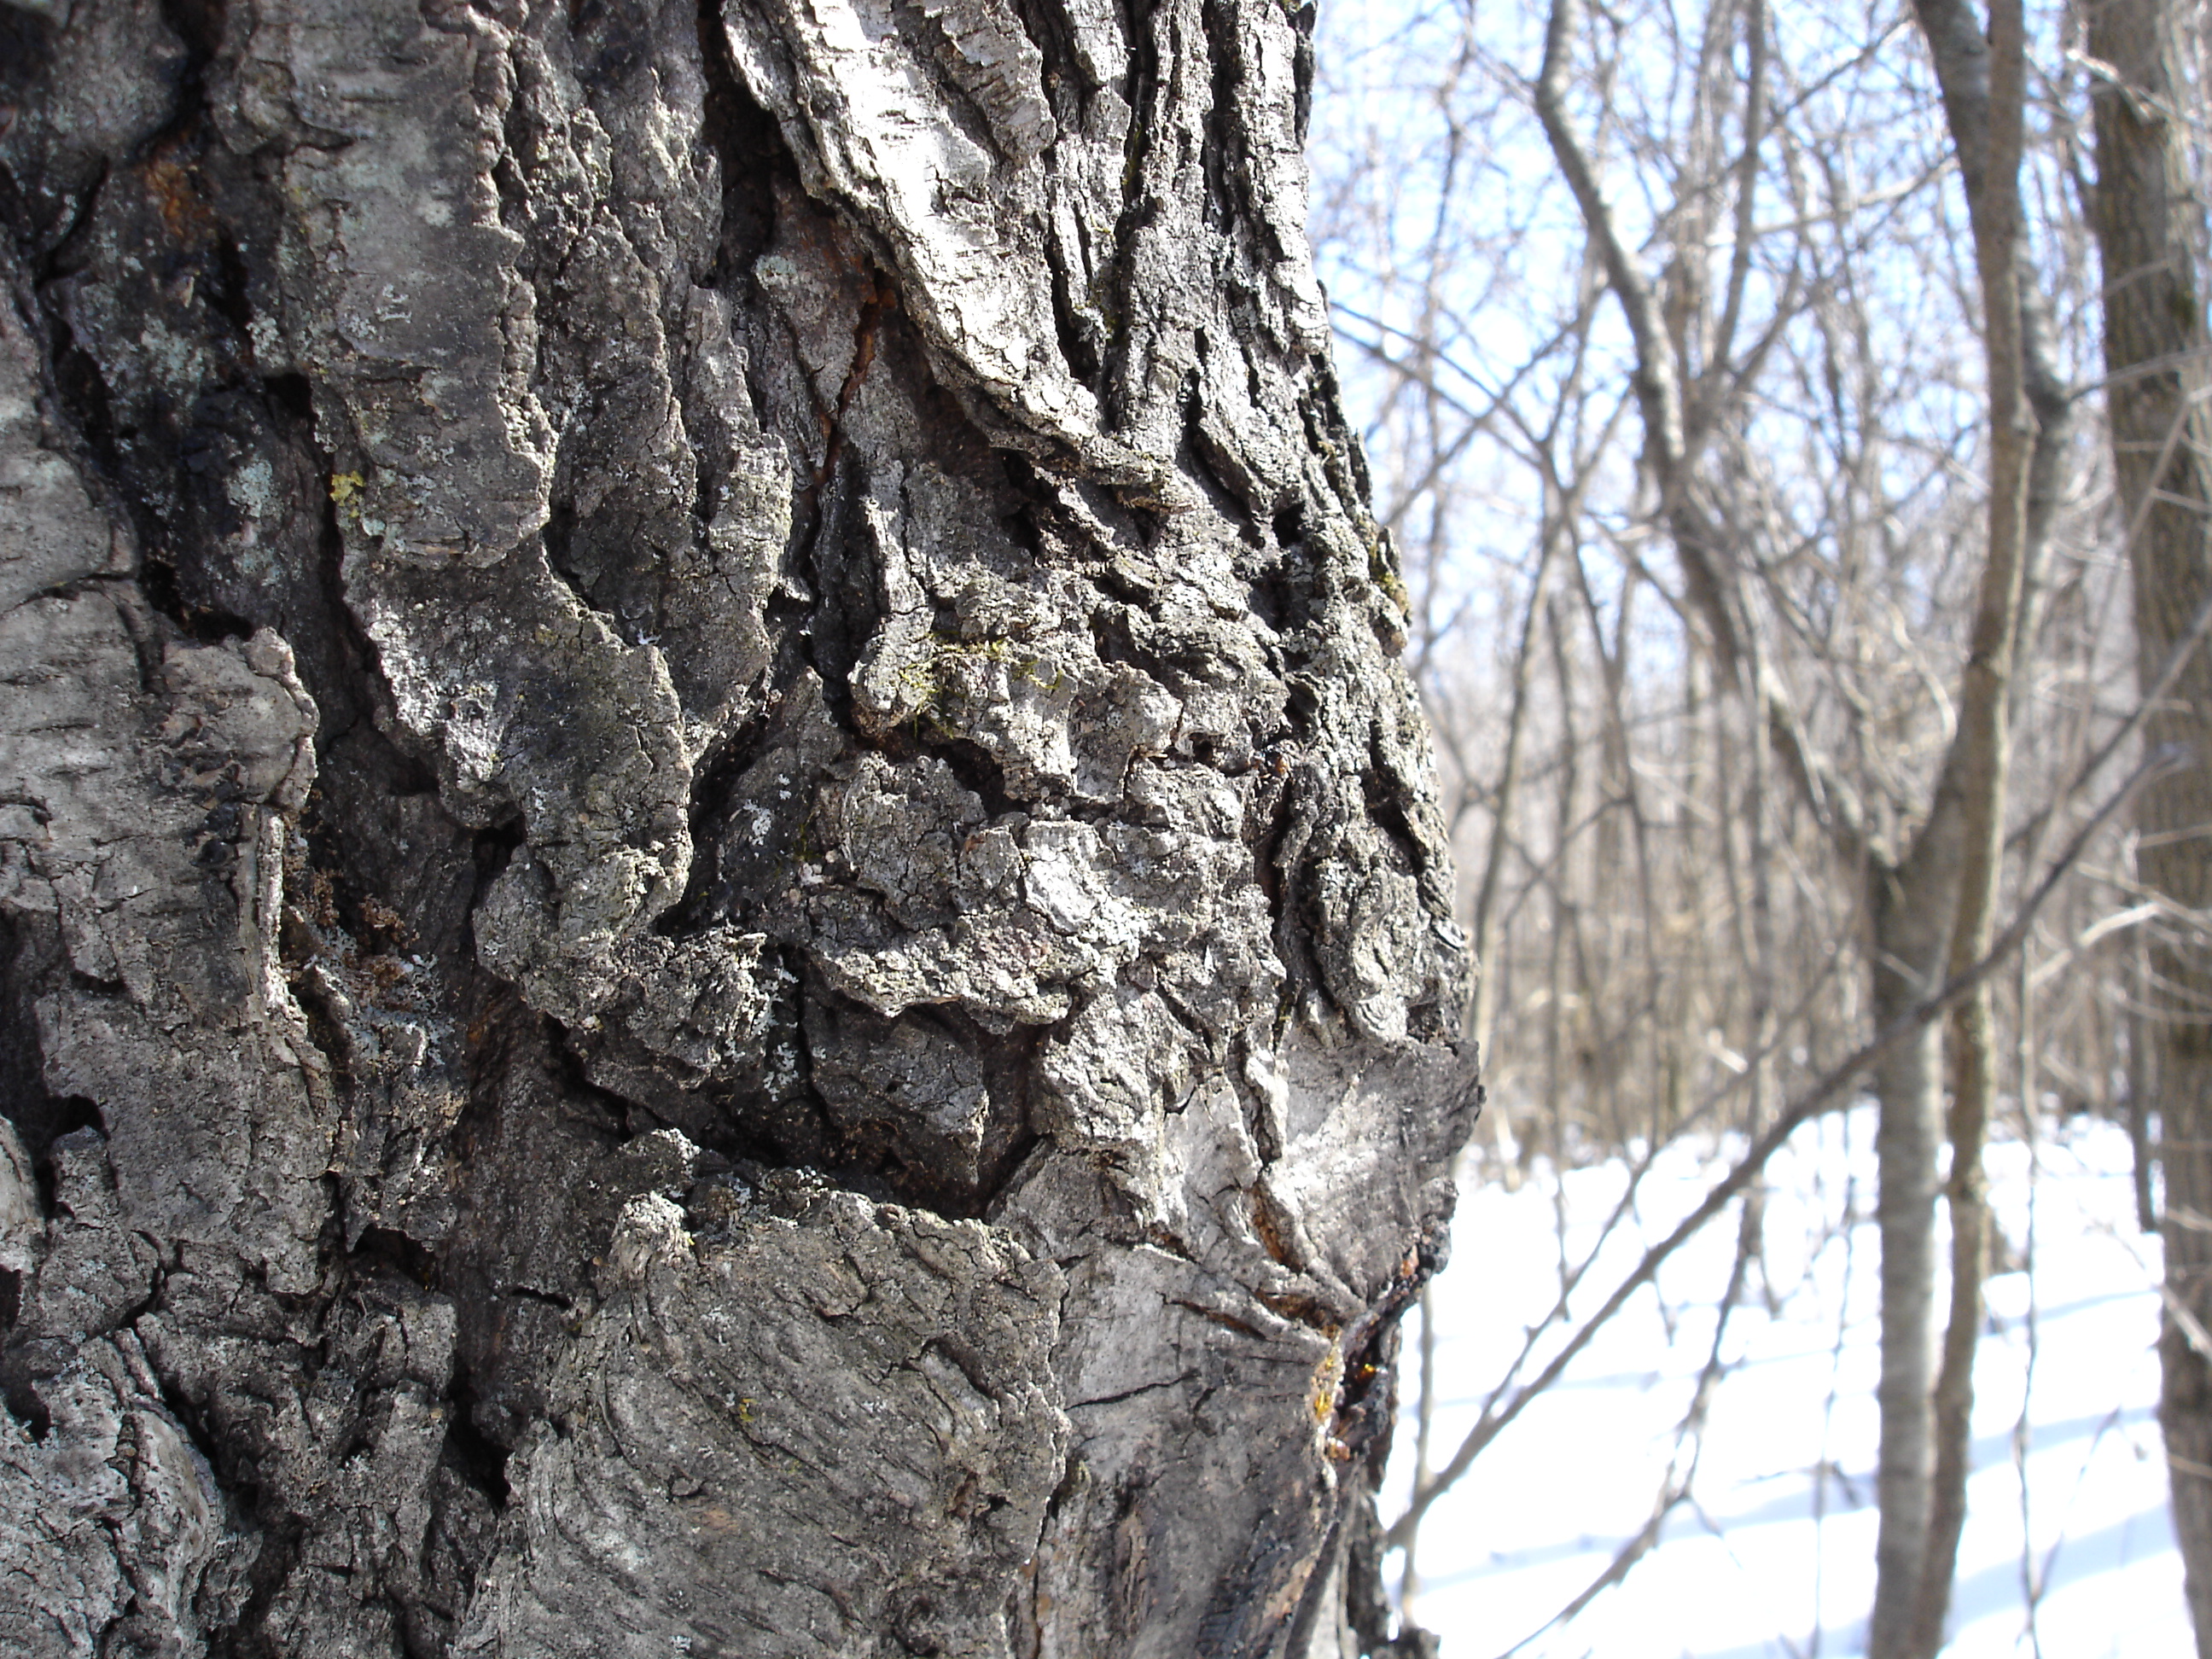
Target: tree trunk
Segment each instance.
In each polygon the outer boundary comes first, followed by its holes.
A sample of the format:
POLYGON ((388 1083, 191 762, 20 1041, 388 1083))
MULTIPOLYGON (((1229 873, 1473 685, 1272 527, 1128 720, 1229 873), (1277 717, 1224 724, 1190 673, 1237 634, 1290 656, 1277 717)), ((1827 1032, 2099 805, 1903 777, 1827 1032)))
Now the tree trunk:
MULTIPOLYGON (((1944 1125, 1942 1032, 1931 1023, 1893 1044, 1872 1068, 1872 1088, 1877 1104, 1877 1218, 1880 1243, 1881 1373, 1875 1394, 1881 1424, 1877 1473, 1877 1595, 1870 1616, 1869 1652, 1898 1656, 1928 1549, 1936 1449, 1932 1399, 1938 1349, 1935 1325, 1938 1251, 1934 1222, 1944 1125)), ((1911 856, 1895 869, 1869 858, 1871 1012, 1873 1029, 1884 1030, 1936 990, 1942 981, 1957 893, 1958 830, 1955 802, 1944 799, 1917 839, 1911 856)))
MULTIPOLYGON (((2030 267, 2018 204, 2021 39, 2016 4, 1993 4, 1989 31, 1965 0, 1916 0, 1966 186, 1983 295, 1992 416, 1990 529, 1954 731, 1931 791, 1899 854, 1827 786, 1829 775, 1786 699, 1767 685, 1747 637, 1756 623, 1729 555, 1729 535, 1701 501, 1696 461, 1714 434, 1715 410, 1666 324, 1658 295, 1620 235, 1593 163, 1567 117, 1568 61, 1578 18, 1577 0, 1553 0, 1534 101, 1549 143, 1599 252, 1633 342, 1644 455, 1690 603, 1721 678, 1765 720, 1791 780, 1865 884, 1875 1029, 1886 1030, 1981 954, 1990 941, 2002 854, 2011 662, 2025 586, 2043 561, 2064 477, 2069 396, 2056 369, 2045 303, 2014 273, 2030 267)), ((1948 1340, 1936 1341, 1936 1202, 1945 1131, 1943 1044, 1930 1027, 1890 1046, 1874 1067, 1882 1264, 1876 1589, 1867 1644, 1873 1659, 1922 1659, 1941 1645, 1969 1468, 1972 1362, 1980 1321, 1980 1260, 1985 1224, 1979 1164, 1990 1094, 1986 993, 1979 991, 1951 1025, 1967 1107, 1953 1116, 1954 1174, 1948 1190, 1958 1249, 1948 1340)), ((1755 84, 1746 114, 1746 172, 1762 120, 1755 84)), ((1704 386, 1719 387, 1731 371, 1723 357, 1707 366, 1704 386)))
POLYGON ((1451 1053, 1465 966, 1424 727, 1399 667, 1402 592, 1337 399, 1302 228, 1310 12, 1240 0, 528 5, 521 0, 51 0, 0 8, 6 293, 0 325, 0 1260, 8 1412, 0 1415, 0 1647, 27 1655, 1343 1655, 1419 1650, 1386 1630, 1370 1498, 1388 1443, 1397 1315, 1435 1264, 1474 1092, 1451 1053))
MULTIPOLYGON (((2003 855, 2013 663, 2025 592, 2044 561, 2063 471, 2069 398, 2054 366, 2045 307, 2034 295, 2019 192, 2026 57, 2020 0, 1990 0, 1987 27, 1963 0, 1916 0, 1965 184, 1982 305, 1990 423, 1986 541, 1954 731, 1929 817, 1907 866, 1942 867, 1943 977, 1963 976, 1991 947, 2003 855)), ((1939 1368, 1928 1368, 1911 1401, 1893 1389, 1888 1135, 1891 1098, 1882 1097, 1884 1353, 1881 1515, 1868 1650, 1874 1659, 1931 1659, 1942 1647, 1971 1473, 1973 1371, 1981 1325, 1989 1224, 1982 1161, 1995 1096, 1994 1023, 1987 984, 1976 987, 1949 1014, 1951 1169, 1944 1188, 1951 1228, 1949 1307, 1939 1368), (1917 1484, 1893 1483, 1890 1449, 1893 1424, 1919 1457, 1917 1484)), ((1936 1142, 1917 1149, 1927 1162, 1905 1179, 1916 1193, 1922 1320, 1935 1299, 1930 1206, 1917 1194, 1936 1188, 1936 1142)), ((1932 1131, 1940 1121, 1922 1105, 1906 1108, 1932 1131)), ((1923 1334, 1913 1338, 1921 1365, 1934 1356, 1923 1334)), ((1929 1105, 1941 1099, 1930 1077, 1929 1105)))
MULTIPOLYGON (((2206 406, 2208 340, 2197 264, 2202 226, 2185 125, 2172 102, 2188 84, 2172 68, 2174 18, 2159 0, 2110 0, 2089 9, 2089 52, 2101 76, 2094 88, 2097 180, 2094 219, 2104 269, 2107 398, 2120 502, 2128 528, 2141 672, 2148 683, 2191 630, 2191 619, 2212 591, 2212 412, 2206 406)), ((2202 831, 2212 814, 2212 664, 2198 648, 2145 721, 2146 741, 2188 750, 2194 764, 2154 781, 2141 798, 2138 872, 2149 888, 2175 902, 2151 951, 2153 1018, 2142 1023, 2149 1051, 2136 1055, 2132 1088, 2159 1114, 2165 1190, 2165 1266, 2168 1313, 2161 1339, 2161 1417, 2188 1598, 2199 1654, 2212 1656, 2212 1363, 2204 1333, 2212 1315, 2212 1240, 2199 1219, 2212 1212, 2212 970, 2199 919, 2212 902, 2212 866, 2202 831)))

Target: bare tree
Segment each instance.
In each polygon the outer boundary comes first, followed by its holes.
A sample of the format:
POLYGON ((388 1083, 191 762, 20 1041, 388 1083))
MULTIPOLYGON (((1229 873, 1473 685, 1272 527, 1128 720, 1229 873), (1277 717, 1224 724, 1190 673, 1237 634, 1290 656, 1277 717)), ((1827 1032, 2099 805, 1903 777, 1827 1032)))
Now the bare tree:
MULTIPOLYGON (((2057 371, 2034 283, 2020 197, 2027 63, 2025 23, 2019 0, 1992 0, 1987 31, 1963 0, 1918 0, 1919 16, 1937 71, 1967 198, 1982 303, 1990 430, 1987 533, 1972 635, 1962 673, 1958 726, 1929 821, 1942 817, 1947 791, 1959 800, 1946 970, 1955 976, 1984 955, 1993 937, 2003 852, 2013 666, 2027 574, 2045 562, 2069 403, 2057 371)), ((1988 985, 1960 1000, 1951 1018, 1950 1170, 1946 1192, 1952 1237, 1950 1305, 1940 1366, 1926 1407, 1884 1397, 1885 1441, 1908 1411, 1929 1411, 1934 1432, 1925 1493, 1885 1491, 1869 1655, 1931 1659, 1942 1644, 1970 1471, 1973 1362, 1980 1328, 1989 1225, 1980 1159, 1996 1093, 1996 1038, 1988 985)))
POLYGON ((2097 146, 2094 221, 2105 274, 2104 331, 2111 441, 2134 586, 2138 653, 2146 689, 2162 692, 2146 724, 2149 742, 2180 747, 2192 761, 2145 793, 2136 866, 2159 911, 2149 989, 2132 1072, 2135 1101, 2159 1115, 2158 1162, 2164 1178, 2166 1297, 2161 1419, 2192 1622, 2200 1654, 2212 1654, 2212 964, 2203 929, 2212 878, 2203 833, 2212 818, 2212 662, 2201 648, 2204 612, 2212 598, 2212 414, 2203 286, 2203 208, 2197 179, 2202 152, 2185 112, 2200 83, 2189 73, 2180 33, 2203 21, 2198 9, 2148 0, 2100 0, 2085 9, 2097 146))
MULTIPOLYGON (((2021 73, 1995 82, 1981 18, 1961 7, 1923 9, 1934 60, 1898 49, 1912 15, 1730 3, 1702 9, 1558 7, 1509 21, 1464 9, 1419 40, 1437 75, 1437 151, 1392 147, 1387 186, 1328 195, 1347 333, 1371 366, 1382 513, 1405 538, 1442 549, 1411 563, 1424 689, 1439 727, 1488 970, 1493 1110, 1528 1129, 1510 1145, 1571 1158, 1647 1146, 1688 1122, 1759 1127, 1822 1088, 1858 1031, 1893 1034, 1862 1054, 1883 1109, 1885 1571, 1876 1643, 1893 1653, 1939 1643, 1963 1500, 1972 1346, 1986 1229, 1978 1177, 2005 1030, 2027 1031, 2027 990, 1987 980, 1934 1024, 1915 1013, 2005 938, 2004 886, 2033 878, 2058 954, 2124 950, 2130 899, 2051 878, 2048 848, 2079 829, 2089 785, 2131 739, 2113 677, 2129 647, 2068 380, 2084 270, 2063 193, 2069 138, 2060 85, 2021 73), (1506 585, 1482 587, 1471 545, 1505 528, 1526 550, 1506 585), (1952 1306, 1939 1343, 1937 1197, 1953 1213, 1952 1306), (2007 728, 2037 722, 2014 790, 2007 728), (1522 614, 1530 654, 1485 656, 1522 614), (1501 293, 1497 261, 1529 268, 1525 298, 1501 293), (1525 468, 1527 509, 1510 509, 1507 469, 1525 468), (1637 452, 1605 439, 1626 404, 1637 452), (1482 615, 1488 637, 1460 645, 1449 629, 1482 615), (1480 722, 1514 708, 1502 750, 1480 722), (1523 611, 1537 572, 1554 600, 1523 611), (1532 144, 1555 163, 1535 187, 1532 144), (2017 132, 1992 159, 1990 125, 2017 132), (1938 1194, 1946 1133, 1954 1176, 1938 1194)), ((2069 975, 2034 1022, 2037 1070, 2094 1104, 2124 1042, 2107 980, 2069 975)), ((1398 1541, 1526 1397, 1516 1371, 1457 1450, 1428 1455, 1398 1541)), ((1746 1177, 1740 1230, 1756 1239, 1756 1182, 1746 1177)))
MULTIPOLYGON (((2003 831, 2007 697, 2025 572, 2042 558, 2067 399, 2014 274, 2021 237, 2017 189, 2023 35, 2017 8, 1996 18, 1990 40, 1963 5, 1921 5, 1966 185, 1982 291, 1991 412, 1989 533, 1953 736, 1928 799, 1896 848, 1841 805, 1790 702, 1755 672, 1744 642, 1751 610, 1739 591, 1729 527, 1703 504, 1695 471, 1729 380, 1747 381, 1758 365, 1736 361, 1733 340, 1750 239, 1741 237, 1703 380, 1686 394, 1683 330, 1668 328, 1657 291, 1630 253, 1565 106, 1567 56, 1576 25, 1572 0, 1553 4, 1535 97, 1547 136, 1599 248, 1634 342, 1645 458, 1692 604, 1723 679, 1761 707, 1811 807, 1822 814, 1846 865, 1863 866, 1875 1023, 1886 1026, 1985 951, 1991 934, 2003 831)), ((1894 1046, 1878 1066, 1884 1350, 1877 1593, 1869 1650, 1878 1656, 1933 1653, 1939 1644, 1964 1496, 1966 1431, 1984 1235, 1978 1166, 1994 1039, 1986 989, 1967 999, 1951 1024, 1958 1096, 1953 1120, 1954 1304, 1940 1380, 1930 1307, 1936 1282, 1932 1215, 1943 1127, 1942 1072, 1936 1030, 1894 1046)), ((1745 169, 1755 169, 1763 121, 1763 84, 1753 79, 1741 117, 1745 169)), ((1763 61, 1764 13, 1747 11, 1754 74, 1763 61)))

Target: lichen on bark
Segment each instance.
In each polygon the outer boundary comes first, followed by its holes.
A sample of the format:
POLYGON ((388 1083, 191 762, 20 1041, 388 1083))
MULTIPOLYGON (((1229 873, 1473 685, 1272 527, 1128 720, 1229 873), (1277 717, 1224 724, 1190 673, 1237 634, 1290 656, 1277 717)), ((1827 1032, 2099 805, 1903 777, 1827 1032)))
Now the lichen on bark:
POLYGON ((854 0, 526 5, 520 0, 77 0, 0 8, 6 300, 0 316, 0 1285, 9 1285, 0 1631, 24 1653, 1328 1655, 1394 1650, 1374 1589, 1370 1495, 1386 1445, 1396 1314, 1442 1251, 1448 1158, 1474 1093, 1454 1044, 1466 964, 1423 724, 1402 671, 1395 572, 1335 392, 1302 222, 1309 19, 1266 0, 854 0))

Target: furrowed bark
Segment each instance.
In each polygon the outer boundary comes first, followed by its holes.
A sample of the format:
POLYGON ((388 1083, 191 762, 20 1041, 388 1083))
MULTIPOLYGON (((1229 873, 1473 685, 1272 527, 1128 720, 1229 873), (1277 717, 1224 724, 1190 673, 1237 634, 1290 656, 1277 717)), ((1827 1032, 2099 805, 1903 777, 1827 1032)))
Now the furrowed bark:
POLYGON ((1336 397, 1302 227, 1309 21, 1264 0, 900 5, 86 1, 2 9, 0 410, 0 1269, 10 1276, 0 1422, 0 1646, 40 1653, 1343 1655, 1417 1650, 1386 1628, 1370 1498, 1389 1437, 1396 1316, 1435 1265, 1474 1092, 1454 1052, 1465 969, 1425 728, 1401 669, 1402 590, 1336 397))
MULTIPOLYGON (((2180 746, 2192 763, 2146 790, 2140 807, 2142 880, 2186 916, 2212 903, 2212 870, 2200 834, 2212 811, 2212 666, 2202 649, 2200 614, 2212 596, 2212 413, 2206 407, 2208 347, 2199 252, 2203 229, 2185 124, 2173 103, 2184 85, 2174 35, 2182 18, 2158 0, 2111 0, 2087 13, 2098 167, 2094 217, 2105 280, 2105 346, 2115 470, 2132 565, 2140 671, 2148 686, 2177 647, 2186 659, 2146 720, 2145 742, 2180 746)), ((2166 1214, 2172 1218, 2212 1213, 2212 983, 2201 933, 2173 921, 2154 937, 2146 990, 2156 1013, 2136 1027, 2143 1042, 2133 1059, 2131 1097, 2157 1115, 2166 1214)), ((2169 1461, 2175 1522, 2198 1653, 2212 1656, 2212 1360, 2189 1333, 2212 1315, 2212 1237, 2175 1219, 2163 1229, 2168 1313, 2161 1339, 2161 1425, 2169 1461)))

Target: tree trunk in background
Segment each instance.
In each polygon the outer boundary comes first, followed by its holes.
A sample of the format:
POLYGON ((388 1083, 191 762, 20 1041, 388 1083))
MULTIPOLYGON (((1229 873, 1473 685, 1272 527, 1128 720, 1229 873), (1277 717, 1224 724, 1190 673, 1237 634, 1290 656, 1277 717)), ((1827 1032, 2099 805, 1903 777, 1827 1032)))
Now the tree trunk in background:
MULTIPOLYGON (((2212 409, 2208 409, 2207 337, 2197 264, 2203 207, 2191 189, 2188 134, 2172 104, 2187 83, 2174 72, 2171 31, 2179 22, 2159 0, 2101 0, 2088 11, 2090 54, 2109 74, 2094 87, 2097 171, 2094 220, 2105 277, 2105 339, 2115 467, 2133 571, 2140 669, 2147 681, 2190 630, 2191 617, 2212 593, 2212 409)), ((2212 818, 2212 664, 2200 648, 2145 723, 2148 743, 2183 746, 2194 763, 2152 783, 2141 799, 2138 872, 2147 885, 2179 908, 2162 923, 2152 951, 2154 1016, 2141 1025, 2154 1050, 2137 1057, 2133 1085, 2160 1115, 2166 1220, 2164 1239, 2168 1312, 2161 1340, 2161 1418, 2190 1607, 2200 1654, 2212 1656, 2212 1364, 2205 1334, 2212 1310, 2212 947, 2191 920, 2212 906, 2212 858, 2203 829, 2212 818)))
MULTIPOLYGON (((1993 131, 2019 126, 2018 76, 1992 81, 1990 36, 1967 0, 1916 0, 1964 179, 1985 296, 1992 414, 1990 526, 1969 658, 1962 666, 1956 726, 1925 805, 1911 802, 1896 834, 1841 808, 1788 700, 1769 687, 1747 641, 1759 623, 1728 526, 1706 508, 1697 470, 1731 370, 1723 353, 1698 380, 1663 319, 1659 295, 1617 228, 1595 167, 1569 118, 1570 57, 1580 22, 1577 0, 1553 0, 1534 101, 1553 151, 1595 244, 1635 345, 1644 463, 1718 677, 1765 720, 1806 805, 1827 823, 1840 858, 1863 873, 1875 1030, 1888 1030, 1979 954, 1989 938, 2002 857, 2010 665, 2025 580, 2042 564, 2064 480, 2070 394, 2057 374, 2046 304, 2012 271, 2029 268, 2018 204, 2018 140, 1993 145, 1993 131)), ((1875 1659, 1920 1659, 1942 1644, 1968 1470, 1972 1363, 1980 1322, 1981 1148, 1989 1090, 1968 1088, 1981 1107, 1955 1115, 1950 1209, 1960 1242, 1948 1341, 1936 1342, 1936 1201, 1946 1130, 1943 1041, 1932 1024, 1892 1045, 1874 1065, 1881 1288, 1877 1580, 1867 1644, 1875 1659)), ((1952 1024, 1969 1085, 1989 1080, 1987 1009, 1978 1003, 1952 1024)), ((1992 6, 1994 33, 2021 59, 2016 7, 1992 6)), ((1745 114, 1747 168, 1763 118, 1755 91, 1745 114)))
POLYGON ((0 8, 0 207, 8 222, 0 374, 0 1236, 8 1413, 0 1414, 0 1649, 43 1654, 1344 1655, 1418 1650, 1386 1632, 1370 1497, 1388 1443, 1396 1316, 1435 1262, 1473 1093, 1451 1052, 1465 969, 1424 726, 1399 667, 1401 593, 1335 393, 1302 228, 1310 19, 1270 1, 607 3, 52 0, 0 8))
MULTIPOLYGON (((1877 1115, 1881 1368, 1875 1395, 1881 1423, 1876 1475, 1876 1595, 1870 1612, 1868 1652, 1885 1659, 1903 1659, 1907 1626, 1925 1565, 1933 1509, 1936 1442, 1933 1401, 1939 1351, 1935 1324, 1939 1249, 1934 1224, 1944 1127, 1942 1028, 1930 1023, 1893 1044, 1871 1067, 1877 1115)), ((1893 866, 1873 854, 1867 857, 1872 1029, 1887 1030, 1942 985, 1959 889, 1961 820, 1956 793, 1940 790, 1905 860, 1893 866)))
MULTIPOLYGON (((2056 479, 2062 473, 2068 399, 2051 363, 2048 334, 2037 307, 2024 301, 2036 271, 2026 233, 2019 186, 2025 107, 2026 33, 2022 0, 1989 0, 1987 32, 1959 0, 1918 0, 1966 186, 1982 311, 1989 413, 1986 538, 1955 726, 1940 792, 1955 784, 1960 823, 1955 904, 1944 972, 1949 980, 1969 974, 1991 948, 2004 861, 2013 676, 2025 592, 2045 561, 2056 479)), ((1984 1311, 1990 1225, 1983 1163, 1989 1124, 1996 1108, 1996 1053, 1992 991, 1985 980, 1953 1006, 1948 1019, 1950 1167, 1944 1189, 1950 1226, 1950 1305, 1930 1401, 1933 1442, 1924 1553, 1901 1649, 1911 1659, 1933 1659, 1943 1646, 1972 1469, 1974 1367, 1984 1311)), ((1869 1651, 1884 1654, 1872 1630, 1892 1608, 1879 1584, 1872 1622, 1869 1651)))

